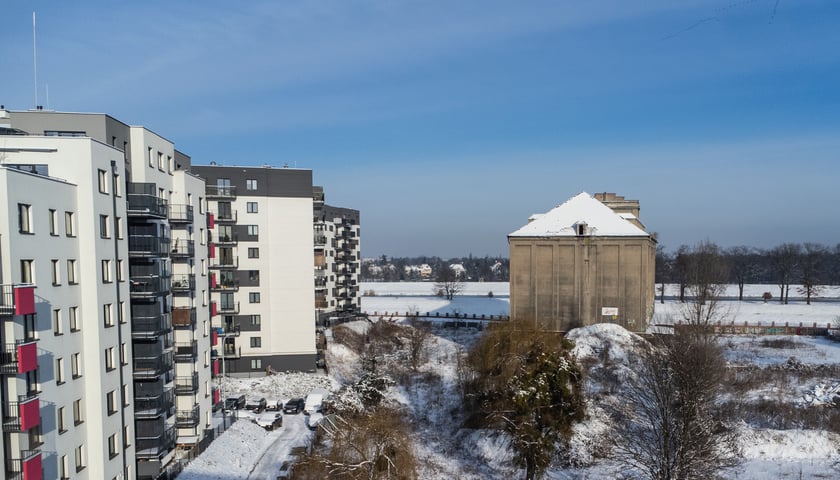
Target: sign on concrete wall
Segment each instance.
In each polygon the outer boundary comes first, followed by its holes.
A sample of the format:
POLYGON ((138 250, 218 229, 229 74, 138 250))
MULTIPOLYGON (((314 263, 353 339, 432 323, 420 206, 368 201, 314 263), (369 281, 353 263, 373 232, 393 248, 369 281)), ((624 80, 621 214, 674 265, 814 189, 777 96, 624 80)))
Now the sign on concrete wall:
POLYGON ((602 307, 602 311, 601 315, 604 316, 617 316, 619 313, 619 309, 616 307, 602 307))

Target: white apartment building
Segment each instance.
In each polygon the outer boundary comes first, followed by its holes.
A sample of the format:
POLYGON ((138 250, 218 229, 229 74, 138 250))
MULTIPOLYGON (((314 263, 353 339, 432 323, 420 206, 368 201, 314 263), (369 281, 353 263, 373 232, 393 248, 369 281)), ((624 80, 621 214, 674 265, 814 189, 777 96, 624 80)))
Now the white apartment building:
POLYGON ((0 213, 0 267, 0 317, 3 352, 1 365, 3 421, 2 452, 5 478, 31 480, 44 478, 93 479, 135 478, 134 406, 132 401, 131 334, 128 315, 127 246, 125 236, 126 206, 120 179, 125 179, 123 152, 89 138, 53 138, 30 136, 0 136, 0 213))
POLYGON ((225 373, 232 376, 264 375, 269 369, 277 371, 307 371, 316 368, 315 321, 312 254, 313 250, 312 220, 313 208, 311 170, 261 167, 201 166, 192 165, 191 171, 206 180, 208 208, 211 213, 210 267, 211 311, 218 313, 213 318, 214 326, 221 334, 221 346, 216 353, 217 358, 223 359, 225 373))
POLYGON ((315 306, 319 324, 326 325, 337 319, 353 319, 360 311, 359 278, 361 255, 361 246, 360 215, 358 210, 331 206, 325 203, 324 188, 316 185, 313 189, 313 213, 315 284, 315 306))
MULTIPOLYGON (((100 338, 85 333, 84 365, 97 365, 104 358, 112 366, 88 375, 90 383, 105 389, 99 376, 110 374, 115 357, 127 368, 117 368, 124 380, 125 407, 118 409, 126 419, 127 444, 126 478, 153 478, 159 475, 174 455, 176 444, 190 449, 205 438, 212 424, 211 409, 219 395, 212 388, 210 316, 207 229, 203 180, 187 172, 190 158, 175 150, 173 143, 143 127, 131 127, 106 115, 33 111, 25 112, 3 112, 11 126, 36 135, 2 137, 5 149, 21 143, 42 156, 17 163, 48 164, 50 174, 77 186, 78 199, 91 195, 98 200, 107 198, 112 214, 101 213, 92 201, 80 202, 73 218, 79 229, 96 237, 78 244, 79 288, 89 288, 96 272, 112 286, 118 298, 102 300, 90 294, 80 298, 79 311, 98 312, 106 333, 100 338), (83 154, 71 157, 50 154, 69 149, 73 142, 87 142, 107 151, 114 162, 116 179, 110 169, 87 166, 83 154), (109 351, 110 325, 114 323, 123 334, 115 348, 109 351), (110 232, 103 232, 115 220, 110 232), (104 188, 113 195, 102 193, 104 188)), ((86 460, 108 458, 112 455, 99 455, 101 445, 111 440, 100 430, 89 431, 100 421, 109 426, 109 414, 101 421, 102 412, 110 412, 109 398, 100 401, 86 392, 82 404, 87 410, 86 460)), ((98 475, 92 465, 71 472, 66 478, 114 478, 109 474, 98 475)), ((37 266, 53 259, 42 260, 50 249, 41 249, 31 255, 37 266)), ((16 246, 6 251, 17 258, 25 251, 16 246)), ((52 189, 41 192, 40 198, 51 198, 52 189)), ((13 163, 8 152, 1 163, 13 163)), ((45 478, 52 478, 45 463, 45 478)), ((74 451, 69 449, 72 468, 74 451)), ((89 156, 88 163, 99 157, 89 156)))

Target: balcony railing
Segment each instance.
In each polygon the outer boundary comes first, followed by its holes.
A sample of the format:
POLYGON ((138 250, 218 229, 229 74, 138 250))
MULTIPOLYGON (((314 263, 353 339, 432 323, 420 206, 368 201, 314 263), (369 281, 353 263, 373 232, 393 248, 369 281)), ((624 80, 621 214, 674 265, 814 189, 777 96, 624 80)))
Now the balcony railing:
POLYGON ((238 347, 234 344, 223 344, 223 357, 227 359, 232 359, 241 358, 241 347, 238 347))
POLYGON ((171 289, 171 277, 140 277, 132 276, 130 279, 130 292, 131 296, 136 298, 160 296, 168 293, 171 289))
POLYGON ((166 257, 169 255, 170 239, 149 235, 129 235, 129 255, 137 257, 166 257))
POLYGON ((42 462, 40 450, 21 450, 20 458, 7 459, 6 468, 6 474, 5 478, 8 480, 40 480, 42 477, 42 462))
POLYGON ((228 324, 223 327, 216 327, 217 335, 221 337, 236 337, 240 336, 241 330, 241 326, 238 324, 228 324))
POLYGON ((175 350, 174 354, 176 363, 194 363, 198 356, 197 340, 194 340, 190 342, 175 342, 175 350))
POLYGON ((20 340, 15 343, 5 344, 0 352, 0 373, 4 374, 15 375, 25 373, 34 370, 38 368, 37 343, 32 340, 20 340))
POLYGON ((160 459, 166 454, 174 448, 177 432, 175 425, 166 425, 163 429, 147 432, 142 432, 138 431, 136 435, 136 457, 143 459, 160 459))
POLYGON ((218 281, 215 285, 211 285, 211 290, 214 291, 234 291, 234 292, 239 290, 239 281, 234 279, 229 278, 225 278, 218 281))
POLYGON ((174 391, 171 387, 164 390, 157 395, 151 396, 136 396, 134 400, 134 411, 135 417, 144 419, 155 418, 167 415, 174 408, 174 391))
POLYGON ((34 300, 34 291, 35 285, 29 284, 0 284, 0 316, 6 316, 23 315, 35 313, 34 300))
POLYGON ((315 235, 314 236, 314 244, 316 247, 321 246, 325 246, 327 242, 327 240, 326 236, 317 234, 315 235))
POLYGON ((172 323, 175 328, 194 328, 196 324, 196 309, 193 307, 172 307, 172 323))
POLYGON ((171 285, 171 290, 174 292, 184 292, 191 291, 195 289, 195 274, 177 274, 172 276, 171 285))
POLYGON ((133 365, 134 366, 133 373, 135 378, 140 378, 151 379, 159 376, 172 369, 173 364, 172 359, 172 352, 164 352, 158 357, 135 357, 133 365))
POLYGON ((129 216, 146 216, 160 218, 167 218, 167 201, 156 196, 156 184, 152 183, 129 183, 127 192, 128 208, 127 212, 129 216))
POLYGON ((190 376, 176 376, 175 381, 175 395, 192 395, 198 392, 199 384, 197 371, 190 376))
POLYGON ((238 218, 237 211, 232 209, 231 211, 219 212, 215 218, 215 223, 233 223, 237 222, 238 218))
POLYGON ((200 421, 200 412, 199 405, 195 405, 191 410, 178 410, 176 413, 176 426, 180 428, 190 428, 194 427, 198 425, 200 421))
POLYGON ((238 314, 240 310, 240 302, 222 302, 219 304, 218 311, 219 314, 238 314))
POLYGON ((169 207, 169 219, 170 223, 192 223, 194 219, 193 207, 191 205, 179 204, 171 204, 169 207))
POLYGON ((214 243, 218 245, 230 245, 238 243, 238 234, 232 234, 218 235, 214 243))
POLYGON ((207 185, 205 191, 208 199, 231 199, 236 198, 237 194, 235 186, 221 186, 207 185))
POLYGON ((132 338, 137 339, 148 339, 157 337, 171 330, 171 318, 169 313, 160 313, 142 316, 135 314, 132 315, 132 338))
POLYGON ((194 241, 192 240, 177 239, 172 243, 172 247, 169 255, 173 258, 178 258, 191 257, 195 256, 195 252, 194 241))
POLYGON ((24 432, 40 424, 40 403, 37 395, 31 395, 27 396, 19 396, 17 402, 9 402, 3 409, 3 419, 2 428, 4 432, 24 432))
POLYGON ((238 268, 238 256, 227 255, 210 259, 210 268, 238 268))

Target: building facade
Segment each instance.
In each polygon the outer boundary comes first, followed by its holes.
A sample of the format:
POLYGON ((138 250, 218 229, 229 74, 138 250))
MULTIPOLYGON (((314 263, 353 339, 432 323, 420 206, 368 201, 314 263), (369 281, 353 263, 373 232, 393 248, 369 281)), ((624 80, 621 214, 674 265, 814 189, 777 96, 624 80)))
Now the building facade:
POLYGON ((316 357, 315 340, 314 279, 312 259, 313 246, 313 190, 311 170, 284 168, 193 165, 191 171, 205 180, 208 208, 211 213, 210 248, 211 307, 215 312, 213 327, 220 333, 220 345, 216 353, 223 363, 222 369, 226 374, 236 376, 264 375, 268 371, 309 371, 315 368, 316 357))
POLYGON ((360 311, 359 279, 361 256, 361 246, 360 215, 358 210, 330 206, 326 204, 323 187, 317 186, 313 189, 314 213, 313 229, 314 237, 315 295, 315 307, 319 324, 326 324, 336 319, 354 318, 360 311))
MULTIPOLYGON (((77 311, 85 313, 85 323, 97 312, 105 333, 86 332, 81 365, 98 365, 104 357, 105 369, 84 376, 91 389, 111 387, 100 378, 119 371, 122 382, 119 412, 128 419, 121 436, 126 459, 125 478, 155 478, 174 455, 176 444, 189 448, 203 439, 212 423, 212 405, 217 398, 211 384, 211 343, 207 230, 203 181, 188 172, 190 158, 174 149, 173 143, 143 127, 131 127, 106 115, 32 111, 5 113, 8 124, 31 135, 4 137, 5 146, 21 144, 33 154, 6 153, 5 164, 46 165, 41 177, 58 177, 76 186, 77 207, 72 218, 78 225, 77 283, 79 292, 95 284, 94 279, 113 289, 115 298, 83 294, 77 311), (73 141, 94 145, 93 153, 72 153, 73 141), (106 151, 107 163, 100 165, 98 150, 106 151), (89 242, 80 240, 86 234, 95 235, 89 242)), ((100 455, 101 445, 112 440, 100 432, 110 420, 114 404, 109 396, 102 401, 86 392, 81 405, 88 409, 86 459, 108 459, 112 454, 100 455)), ((101 476, 92 464, 72 473, 65 478, 114 478, 106 472, 101 476)), ((40 250, 33 263, 40 265, 47 250, 40 250)), ((18 256, 27 251, 16 246, 7 251, 18 256)), ((40 196, 51 200, 55 188, 40 196)))
POLYGON ((608 193, 591 196, 584 192, 546 213, 532 216, 528 224, 508 235, 511 267, 510 288, 511 314, 514 319, 534 322, 542 328, 553 331, 565 331, 580 326, 604 322, 617 323, 632 331, 644 331, 652 317, 654 304, 654 268, 656 241, 644 228, 639 219, 639 202, 608 193))

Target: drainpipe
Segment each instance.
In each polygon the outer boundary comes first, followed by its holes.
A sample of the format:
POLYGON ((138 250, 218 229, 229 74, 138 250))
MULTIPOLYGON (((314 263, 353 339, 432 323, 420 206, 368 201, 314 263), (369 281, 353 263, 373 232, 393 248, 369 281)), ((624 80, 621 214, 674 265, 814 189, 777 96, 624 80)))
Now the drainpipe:
MULTIPOLYGON (((117 215, 117 166, 116 161, 111 160, 112 186, 112 203, 113 229, 112 236, 114 240, 115 267, 119 269, 119 240, 118 236, 119 228, 119 223, 117 215)), ((126 426, 125 409, 126 402, 124 384, 124 366, 120 358, 119 374, 120 382, 120 401, 121 427, 120 438, 122 438, 123 447, 122 458, 122 471, 120 477, 124 478, 127 467, 125 447, 126 444, 125 439, 126 426)), ((123 338, 122 327, 123 322, 127 320, 124 316, 129 314, 127 312, 123 312, 121 298, 120 281, 117 277, 116 286, 116 297, 118 312, 117 328, 119 340, 118 339, 119 355, 123 356, 122 342, 123 338)), ((128 358, 123 359, 127 362, 128 358)))

